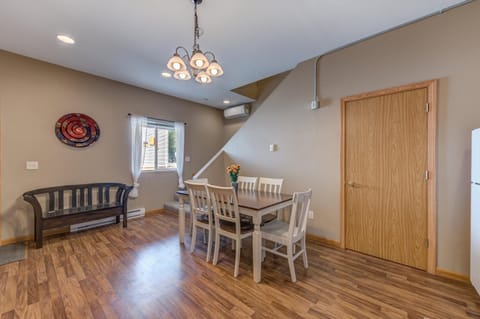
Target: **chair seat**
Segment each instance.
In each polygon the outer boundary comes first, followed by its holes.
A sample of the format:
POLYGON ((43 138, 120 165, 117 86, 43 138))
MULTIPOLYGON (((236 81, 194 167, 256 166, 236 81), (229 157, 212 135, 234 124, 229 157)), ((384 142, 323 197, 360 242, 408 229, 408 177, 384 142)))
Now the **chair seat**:
MULTIPOLYGON (((221 229, 229 232, 234 234, 236 231, 235 227, 235 223, 231 222, 224 221, 220 221, 220 223, 221 229)), ((245 224, 243 225, 241 224, 240 230, 242 235, 243 234, 244 234, 252 232, 253 228, 253 225, 249 224, 245 224)))
POLYGON ((285 222, 278 220, 274 220, 269 223, 265 224, 265 226, 261 227, 262 236, 265 236, 262 234, 268 235, 272 235, 278 237, 287 237, 288 235, 289 224, 285 222))
POLYGON ((269 223, 277 219, 277 215, 275 214, 267 214, 262 217, 262 227, 263 225, 264 224, 269 223))
POLYGON ((203 223, 207 224, 209 223, 209 219, 208 215, 197 215, 197 221, 203 223))

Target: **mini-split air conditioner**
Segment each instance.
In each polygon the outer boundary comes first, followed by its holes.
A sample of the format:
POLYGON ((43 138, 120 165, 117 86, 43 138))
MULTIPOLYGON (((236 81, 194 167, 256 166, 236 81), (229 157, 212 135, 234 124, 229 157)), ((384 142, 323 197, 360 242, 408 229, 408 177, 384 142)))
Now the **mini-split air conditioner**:
POLYGON ((251 107, 250 104, 243 104, 237 106, 231 107, 224 110, 224 118, 227 119, 233 119, 238 118, 245 117, 249 116, 251 107))

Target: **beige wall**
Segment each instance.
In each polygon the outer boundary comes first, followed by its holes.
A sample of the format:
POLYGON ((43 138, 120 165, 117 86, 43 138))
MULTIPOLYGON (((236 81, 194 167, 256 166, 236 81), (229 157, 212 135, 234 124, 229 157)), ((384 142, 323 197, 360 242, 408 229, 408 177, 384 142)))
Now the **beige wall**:
POLYGON ((469 274, 469 213, 470 133, 473 128, 480 127, 480 106, 478 96, 480 61, 480 43, 478 35, 480 28, 480 2, 477 1, 439 16, 428 19, 355 45, 324 57, 320 65, 319 90, 323 106, 314 112, 308 109, 312 98, 313 60, 307 61, 297 66, 238 131, 227 146, 228 158, 242 164, 242 174, 248 175, 281 176, 285 178, 285 190, 292 191, 313 187, 313 199, 312 208, 315 212, 315 218, 310 224, 308 232, 339 241, 340 229, 339 221, 340 155, 340 98, 349 95, 431 79, 440 79, 439 94, 438 141, 438 267, 456 273, 469 274), (278 152, 268 152, 269 143, 278 143, 278 152))
MULTIPOLYGON (((0 109, 1 131, 1 240, 32 234, 33 215, 21 196, 23 192, 40 187, 101 181, 115 181, 131 183, 129 168, 130 153, 128 139, 129 134, 127 113, 136 113, 163 119, 187 121, 185 154, 191 156, 192 161, 185 164, 185 179, 193 175, 223 144, 223 119, 220 111, 193 103, 52 65, 5 52, 0 50, 0 109), (70 112, 86 113, 97 121, 101 130, 101 136, 97 143, 85 149, 74 149, 59 142, 54 133, 54 124, 59 117, 70 112), (36 171, 25 171, 26 160, 39 161, 40 169, 36 171)), ((140 197, 129 202, 129 208, 144 207, 148 210, 162 208, 165 201, 172 199, 177 185, 177 172, 155 172, 143 174, 140 179, 140 197)))
MULTIPOLYGON (((264 102, 283 80, 287 76, 289 71, 281 73, 256 82, 256 87, 258 91, 258 97, 255 102, 251 103, 251 114, 253 115, 256 111, 264 102)), ((249 118, 248 116, 247 118, 229 119, 231 120, 225 119, 224 122, 224 138, 225 142, 229 141, 229 140, 242 126, 249 118)))

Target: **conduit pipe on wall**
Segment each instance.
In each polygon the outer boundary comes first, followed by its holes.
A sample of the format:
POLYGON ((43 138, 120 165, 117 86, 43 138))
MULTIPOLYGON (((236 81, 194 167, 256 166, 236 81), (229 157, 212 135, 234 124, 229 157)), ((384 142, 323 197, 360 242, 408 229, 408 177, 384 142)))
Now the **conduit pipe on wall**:
POLYGON ((318 68, 321 58, 328 54, 335 52, 348 47, 352 46, 356 44, 381 35, 417 22, 434 16, 443 14, 451 10, 465 5, 475 0, 466 0, 459 3, 443 8, 438 11, 424 16, 414 20, 399 25, 364 38, 358 40, 348 44, 339 47, 324 53, 316 58, 314 68, 314 96, 312 101, 310 105, 311 110, 314 110, 320 108, 320 99, 318 95, 317 81, 318 75, 318 68))
POLYGON ((317 80, 318 78, 318 69, 319 63, 323 55, 321 55, 315 60, 314 69, 314 96, 310 106, 311 110, 314 110, 319 108, 320 106, 320 100, 318 96, 317 80))

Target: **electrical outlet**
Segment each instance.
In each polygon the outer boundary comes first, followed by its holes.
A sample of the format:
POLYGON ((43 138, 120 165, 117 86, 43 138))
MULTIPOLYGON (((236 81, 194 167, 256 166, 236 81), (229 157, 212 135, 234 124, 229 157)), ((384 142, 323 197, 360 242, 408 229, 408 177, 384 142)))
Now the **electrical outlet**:
POLYGON ((27 161, 26 164, 26 169, 29 170, 37 170, 39 169, 39 165, 38 161, 27 161))
POLYGON ((311 209, 308 213, 308 219, 314 219, 314 213, 311 209))

